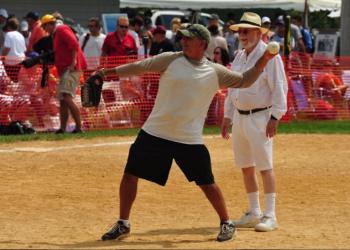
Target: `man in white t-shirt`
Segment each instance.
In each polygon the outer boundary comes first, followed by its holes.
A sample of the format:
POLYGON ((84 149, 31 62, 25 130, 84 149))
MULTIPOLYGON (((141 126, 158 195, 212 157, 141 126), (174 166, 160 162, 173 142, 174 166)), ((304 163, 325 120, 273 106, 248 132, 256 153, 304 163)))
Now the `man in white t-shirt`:
POLYGON ((131 146, 128 159, 120 187, 120 218, 110 231, 102 235, 102 240, 111 240, 123 238, 130 233, 129 217, 132 205, 136 197, 138 179, 141 178, 164 186, 167 181, 172 162, 175 161, 189 181, 194 181, 203 191, 220 218, 220 231, 217 237, 218 242, 232 239, 235 235, 235 227, 230 218, 221 191, 215 183, 211 168, 210 155, 203 142, 202 133, 205 119, 212 99, 219 88, 233 87, 237 88, 250 86, 261 73, 264 66, 273 56, 266 52, 252 68, 242 74, 230 71, 224 66, 210 62, 205 57, 205 51, 210 39, 210 33, 203 25, 195 24, 179 31, 184 52, 166 52, 145 60, 119 66, 115 68, 103 69, 96 73, 102 76, 109 74, 116 74, 121 77, 151 72, 157 72, 161 74, 159 82, 159 89, 152 112, 144 124, 136 140, 131 146))
POLYGON ((15 18, 10 18, 7 22, 6 26, 8 31, 5 33, 4 46, 2 52, 2 56, 5 56, 4 64, 8 75, 14 81, 18 81, 17 77, 20 67, 18 64, 24 60, 25 58, 26 45, 24 36, 19 32, 17 31, 19 27, 19 21, 15 18))
POLYGON ((89 21, 88 25, 89 33, 85 34, 80 37, 79 42, 85 56, 87 63, 87 69, 90 70, 94 70, 98 68, 100 64, 100 57, 102 53, 102 47, 104 40, 106 36, 105 34, 101 33, 101 26, 100 22, 98 18, 91 18, 89 21))

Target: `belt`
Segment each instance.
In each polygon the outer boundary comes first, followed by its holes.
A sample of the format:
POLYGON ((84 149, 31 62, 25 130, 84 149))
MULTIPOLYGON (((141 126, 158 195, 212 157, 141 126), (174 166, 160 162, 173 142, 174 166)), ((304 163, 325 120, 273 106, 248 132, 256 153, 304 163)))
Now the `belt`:
POLYGON ((255 113, 261 111, 266 110, 272 107, 270 105, 269 107, 259 108, 254 109, 250 110, 243 110, 237 109, 238 112, 242 115, 247 115, 255 113))

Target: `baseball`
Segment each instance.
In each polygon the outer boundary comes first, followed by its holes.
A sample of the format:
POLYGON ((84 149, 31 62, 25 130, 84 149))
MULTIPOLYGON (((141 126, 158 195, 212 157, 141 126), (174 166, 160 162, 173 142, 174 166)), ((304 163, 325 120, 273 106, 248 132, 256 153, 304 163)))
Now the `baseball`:
POLYGON ((270 42, 267 46, 267 51, 268 49, 269 53, 274 55, 278 53, 279 53, 280 47, 279 43, 275 42, 270 42))

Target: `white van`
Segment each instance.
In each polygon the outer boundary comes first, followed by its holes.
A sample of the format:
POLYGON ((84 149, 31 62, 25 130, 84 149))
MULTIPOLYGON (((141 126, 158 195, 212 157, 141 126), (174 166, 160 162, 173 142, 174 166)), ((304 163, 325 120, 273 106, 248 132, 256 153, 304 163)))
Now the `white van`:
MULTIPOLYGON (((171 29, 171 20, 176 17, 181 18, 179 19, 189 18, 190 14, 191 13, 187 12, 176 10, 156 10, 158 11, 154 11, 151 17, 152 24, 153 26, 162 25, 166 28, 167 32, 166 33, 167 38, 171 38, 172 34, 171 29)), ((200 12, 199 14, 199 18, 200 19, 195 22, 205 25, 203 26, 207 26, 210 18, 211 14, 200 12)), ((221 20, 219 20, 220 25, 223 26, 224 24, 225 23, 221 20)), ((188 21, 192 22, 192 19, 188 21)))

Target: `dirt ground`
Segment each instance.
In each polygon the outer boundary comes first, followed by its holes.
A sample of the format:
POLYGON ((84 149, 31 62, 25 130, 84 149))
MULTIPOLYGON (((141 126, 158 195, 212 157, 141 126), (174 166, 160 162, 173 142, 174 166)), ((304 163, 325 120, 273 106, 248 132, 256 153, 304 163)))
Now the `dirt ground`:
MULTIPOLYGON (((0 145, 0 248, 91 249, 156 249, 163 248, 186 249, 302 249, 350 248, 350 184, 349 179, 350 135, 278 135, 275 141, 274 157, 278 191, 277 204, 277 212, 280 228, 276 231, 268 233, 258 233, 251 230, 239 230, 235 240, 222 243, 214 241, 218 230, 218 218, 201 191, 192 183, 188 183, 175 164, 173 168, 166 188, 144 181, 140 181, 138 196, 133 208, 131 219, 132 233, 130 237, 122 241, 102 242, 99 238, 114 222, 118 216, 118 187, 132 138, 124 137, 112 137, 89 140, 75 140, 52 142, 23 142, 0 145)), ((205 141, 211 153, 214 173, 217 182, 222 189, 232 218, 237 218, 248 207, 240 171, 234 168, 231 142, 215 137, 208 136, 205 141)), ((264 198, 260 200, 264 207, 264 198)))

